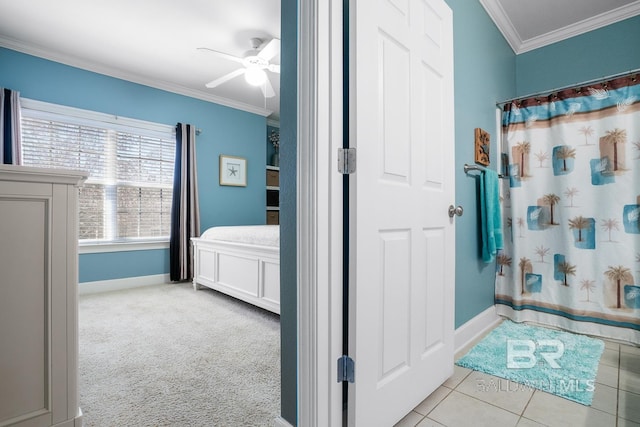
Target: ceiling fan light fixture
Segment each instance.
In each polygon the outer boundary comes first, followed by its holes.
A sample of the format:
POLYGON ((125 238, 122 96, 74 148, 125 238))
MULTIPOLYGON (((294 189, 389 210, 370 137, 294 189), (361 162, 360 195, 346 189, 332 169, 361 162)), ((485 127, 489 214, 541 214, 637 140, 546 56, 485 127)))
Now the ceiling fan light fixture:
POLYGON ((253 86, 261 86, 265 83, 267 78, 266 74, 264 70, 258 67, 248 67, 245 72, 245 79, 247 83, 253 86))

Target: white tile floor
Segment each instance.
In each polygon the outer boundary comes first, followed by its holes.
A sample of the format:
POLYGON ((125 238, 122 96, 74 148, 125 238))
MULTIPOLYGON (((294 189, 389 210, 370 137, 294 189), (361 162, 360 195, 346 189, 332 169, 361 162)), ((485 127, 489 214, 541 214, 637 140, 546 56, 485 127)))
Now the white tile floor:
POLYGON ((605 427, 612 426, 640 426, 640 348, 605 341, 605 349, 599 365, 593 402, 591 408, 563 398, 540 391, 518 386, 512 382, 455 365, 454 375, 399 422, 396 427, 416 426, 420 427, 443 426, 451 427, 486 426, 496 427, 565 426, 582 426, 605 427))

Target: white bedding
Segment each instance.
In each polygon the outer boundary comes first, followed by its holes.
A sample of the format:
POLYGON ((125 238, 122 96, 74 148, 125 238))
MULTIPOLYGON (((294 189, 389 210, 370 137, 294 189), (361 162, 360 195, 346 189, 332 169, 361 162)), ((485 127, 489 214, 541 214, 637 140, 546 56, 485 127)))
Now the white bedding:
POLYGON ((279 225, 254 225, 252 226, 231 226, 213 227, 208 229, 201 235, 201 239, 226 241, 251 244, 262 246, 279 247, 279 225))

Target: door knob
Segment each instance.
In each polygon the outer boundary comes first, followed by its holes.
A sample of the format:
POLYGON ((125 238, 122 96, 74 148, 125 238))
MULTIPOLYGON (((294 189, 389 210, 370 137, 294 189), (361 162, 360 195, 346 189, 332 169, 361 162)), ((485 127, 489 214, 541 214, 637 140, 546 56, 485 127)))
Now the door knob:
POLYGON ((455 215, 460 216, 462 216, 463 212, 463 208, 460 206, 455 207, 452 205, 450 205, 448 211, 449 217, 453 218, 455 215))

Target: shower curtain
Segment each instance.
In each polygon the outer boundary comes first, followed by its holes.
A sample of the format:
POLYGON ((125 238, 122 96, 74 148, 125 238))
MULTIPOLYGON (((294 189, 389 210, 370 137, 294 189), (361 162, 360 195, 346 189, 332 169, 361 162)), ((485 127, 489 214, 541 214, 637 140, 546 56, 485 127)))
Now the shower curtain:
POLYGON ((496 292, 495 300, 498 313, 517 321, 529 321, 587 334, 617 339, 640 344, 640 75, 627 75, 610 81, 558 91, 547 96, 513 101, 505 105, 503 115, 503 150, 508 154, 509 162, 501 191, 504 231, 504 250, 497 255, 496 292))

